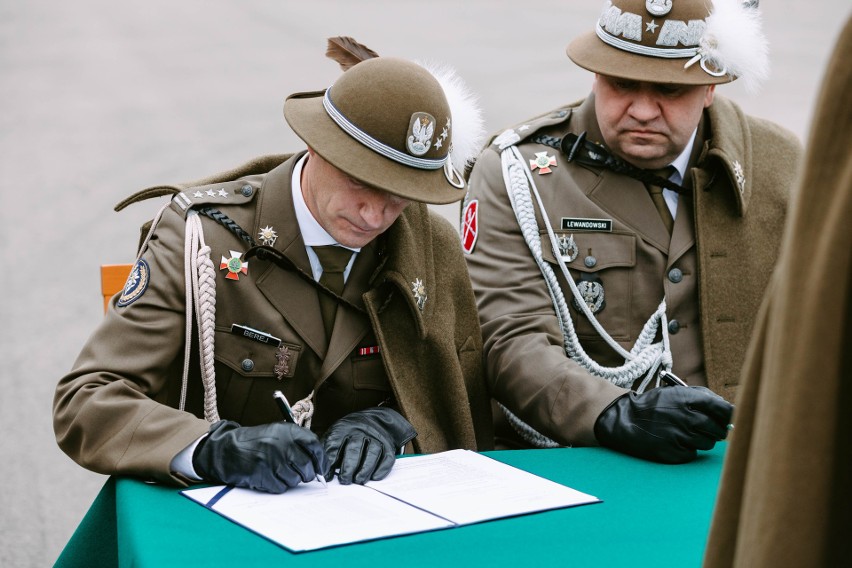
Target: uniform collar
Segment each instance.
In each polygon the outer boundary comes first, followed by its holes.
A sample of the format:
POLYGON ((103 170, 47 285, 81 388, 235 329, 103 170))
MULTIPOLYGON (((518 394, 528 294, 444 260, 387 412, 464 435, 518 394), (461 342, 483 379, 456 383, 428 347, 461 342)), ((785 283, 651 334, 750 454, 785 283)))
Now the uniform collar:
POLYGON ((745 216, 752 193, 753 181, 753 166, 752 162, 753 152, 753 137, 748 119, 741 109, 730 100, 716 94, 713 102, 706 111, 709 122, 709 135, 706 143, 708 150, 702 157, 702 162, 715 157, 722 164, 721 170, 726 173, 739 216, 745 216))
MULTIPOLYGON (((383 288, 382 284, 390 286, 394 294, 398 294, 406 304, 415 324, 419 339, 425 339, 436 302, 437 290, 435 276, 435 252, 432 246, 432 237, 435 231, 431 225, 434 221, 426 205, 422 203, 412 202, 403 212, 394 224, 379 238, 382 239, 379 255, 384 259, 375 277, 376 292, 383 288)), ((373 299, 380 305, 384 302, 378 296, 373 299)))

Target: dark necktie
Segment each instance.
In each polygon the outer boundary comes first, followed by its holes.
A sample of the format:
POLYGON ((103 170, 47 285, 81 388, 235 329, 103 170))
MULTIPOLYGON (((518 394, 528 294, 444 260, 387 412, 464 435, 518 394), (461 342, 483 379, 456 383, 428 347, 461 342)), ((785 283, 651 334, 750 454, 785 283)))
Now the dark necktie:
MULTIPOLYGON (((667 229, 670 236, 673 229, 674 220, 670 210, 667 205, 663 193, 663 188, 650 182, 646 182, 646 186, 662 220, 667 229)), ((651 173, 664 179, 668 179, 673 174, 676 169, 672 166, 668 166, 657 170, 650 170, 651 173)))
MULTIPOLYGON (((342 294, 344 286, 344 271, 354 251, 335 245, 317 246, 312 247, 324 269, 318 282, 338 295, 342 294)), ((331 337, 334 322, 338 303, 336 299, 320 291, 319 297, 321 312, 327 338, 331 337)))

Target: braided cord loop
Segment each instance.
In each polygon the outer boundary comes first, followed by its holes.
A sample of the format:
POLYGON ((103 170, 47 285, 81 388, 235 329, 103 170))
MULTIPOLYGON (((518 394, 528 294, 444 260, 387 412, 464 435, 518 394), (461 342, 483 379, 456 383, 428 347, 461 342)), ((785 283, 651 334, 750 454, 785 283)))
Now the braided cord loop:
MULTIPOLYGON (((667 330, 666 305, 664 298, 646 323, 630 351, 623 349, 603 328, 586 303, 570 274, 559 250, 558 243, 531 172, 516 146, 512 143, 501 147, 501 160, 505 185, 514 212, 523 236, 544 279, 552 300, 560 329, 563 335, 563 346, 567 356, 594 375, 605 379, 622 388, 630 388, 637 379, 645 375, 644 379, 637 389, 641 394, 660 369, 671 370, 672 360, 667 330), (601 338, 625 359, 625 364, 614 367, 604 367, 592 359, 584 349, 577 336, 565 296, 554 270, 542 256, 542 242, 535 214, 536 205, 542 214, 550 245, 559 267, 579 307, 601 338), (656 344, 652 341, 660 328, 664 339, 656 344)), ((557 447, 558 443, 538 432, 500 404, 510 423, 526 441, 538 447, 557 447)))
MULTIPOLYGON (((214 350, 215 346, 215 269, 210 257, 211 249, 204 241, 202 225, 198 215, 194 210, 187 214, 185 252, 189 260, 185 264, 186 290, 188 301, 186 307, 187 332, 185 352, 188 352, 191 341, 191 318, 194 310, 199 336, 199 349, 201 378, 204 391, 204 417, 209 422, 214 423, 220 421, 216 399, 215 368, 214 350)), ((185 357, 185 364, 181 395, 180 409, 184 408, 188 383, 188 357, 185 357)))

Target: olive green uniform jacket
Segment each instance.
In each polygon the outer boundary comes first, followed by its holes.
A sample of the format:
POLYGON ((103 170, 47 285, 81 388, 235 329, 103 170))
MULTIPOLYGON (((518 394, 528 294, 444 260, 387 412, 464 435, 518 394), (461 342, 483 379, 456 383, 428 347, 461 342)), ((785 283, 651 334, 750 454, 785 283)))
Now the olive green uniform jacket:
POLYGON ((826 71, 822 92, 815 111, 803 175, 797 187, 783 241, 782 252, 750 344, 737 401, 736 426, 730 438, 704 564, 706 568, 832 567, 849 565, 852 528, 852 381, 852 232, 849 220, 852 216, 852 114, 848 96, 852 85, 852 19, 848 19, 826 71))
POLYGON ((84 347, 71 372, 59 382, 54 401, 54 427, 60 447, 82 466, 106 474, 128 474, 180 484, 186 481, 169 470, 172 458, 210 428, 204 416, 195 330, 185 411, 179 410, 184 359, 185 317, 184 237, 186 212, 206 205, 214 207, 259 241, 260 230, 271 227, 277 234, 273 247, 296 265, 291 271, 259 258, 250 258, 246 272, 227 279, 226 261, 249 250, 249 244, 223 224, 201 216, 205 241, 216 269, 215 352, 216 388, 219 416, 247 426, 282 420, 271 393, 280 388, 292 403, 315 391, 312 429, 320 435, 336 420, 351 411, 392 403, 418 431, 412 450, 423 453, 459 448, 488 449, 491 445, 491 422, 481 363, 481 340, 474 300, 455 228, 422 204, 412 203, 386 233, 362 249, 351 269, 342 297, 356 307, 340 305, 331 341, 327 343, 309 262, 295 216, 290 182, 298 154, 267 173, 256 173, 262 160, 218 177, 217 182, 181 190, 166 209, 141 257, 150 275, 146 290, 137 281, 124 289, 135 289, 135 300, 122 308, 114 297, 104 320, 84 347), (416 281, 423 283, 416 296, 413 290, 416 281))
MULTIPOLYGON (((541 152, 557 161, 549 173, 534 169, 532 175, 557 236, 574 236, 579 254, 567 266, 574 279, 595 278, 603 285, 605 304, 596 315, 606 331, 628 352, 665 295, 675 373, 692 385, 704 385, 733 401, 747 341, 769 275, 776 259, 789 190, 795 176, 801 147, 793 135, 766 121, 745 116, 736 105, 720 96, 704 113, 685 182, 692 190, 692 196, 681 196, 671 237, 668 233, 643 183, 625 175, 568 162, 560 149, 532 140, 538 137, 561 139, 565 134, 586 132, 589 141, 602 142, 592 98, 539 116, 514 129, 523 159, 532 160, 541 152), (601 228, 584 230, 590 220, 601 228)), ((627 390, 591 374, 566 355, 550 292, 522 236, 504 184, 499 147, 494 142, 482 152, 471 173, 465 208, 476 199, 478 231, 474 250, 466 256, 477 300, 483 332, 487 375, 493 397, 534 429, 562 445, 595 445, 593 425, 604 408, 627 390)), ((542 211, 536 210, 545 257, 553 266, 567 300, 580 342, 592 358, 604 366, 619 366, 625 361, 598 336, 585 316, 578 315, 569 288, 555 262, 542 221, 542 211)))

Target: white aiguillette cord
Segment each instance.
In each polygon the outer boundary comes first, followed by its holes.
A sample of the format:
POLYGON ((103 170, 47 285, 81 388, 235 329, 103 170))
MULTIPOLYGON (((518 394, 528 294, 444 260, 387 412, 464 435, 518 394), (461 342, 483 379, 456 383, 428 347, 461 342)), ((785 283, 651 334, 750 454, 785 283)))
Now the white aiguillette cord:
MULTIPOLYGON (((624 388, 630 388, 635 380, 646 375, 636 392, 643 392, 660 368, 670 372, 672 360, 667 327, 665 298, 646 323, 633 347, 628 353, 605 331, 583 299, 559 251, 558 243, 533 178, 517 148, 512 144, 502 148, 501 157, 504 180, 511 203, 523 235, 544 277, 554 303, 558 322, 563 333, 564 347, 568 356, 593 374, 624 388), (543 258, 541 240, 531 195, 534 195, 546 228, 555 259, 581 310, 599 335, 618 353, 625 359, 625 364, 617 367, 603 367, 591 358, 584 350, 576 334, 566 300, 553 270, 543 258), (658 329, 662 329, 662 342, 652 343, 658 329)), ((511 422, 528 441, 547 447, 559 444, 537 432, 503 407, 511 422)))

